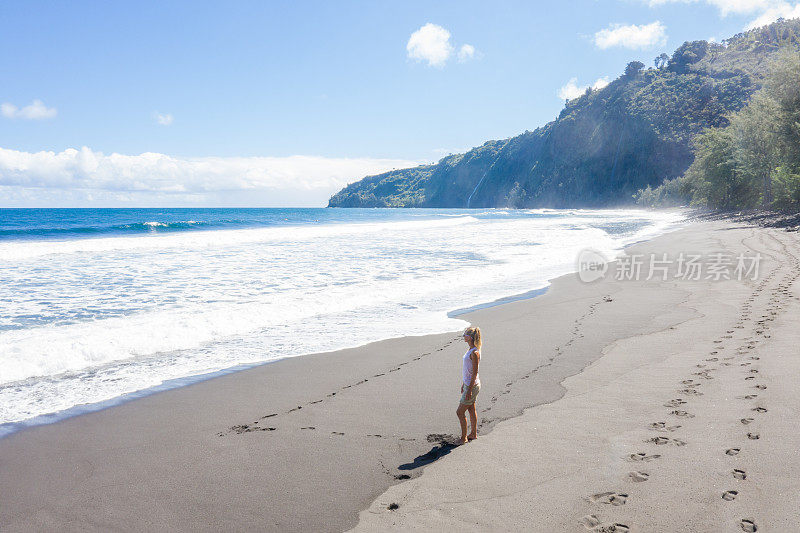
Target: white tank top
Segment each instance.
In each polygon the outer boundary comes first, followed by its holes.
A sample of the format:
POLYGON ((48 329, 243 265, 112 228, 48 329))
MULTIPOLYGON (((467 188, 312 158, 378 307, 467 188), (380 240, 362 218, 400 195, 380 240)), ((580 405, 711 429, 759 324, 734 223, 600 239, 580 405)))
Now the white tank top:
MULTIPOLYGON (((471 353, 478 348, 470 348, 463 357, 463 383, 468 386, 471 384, 472 378, 472 369, 473 365, 472 361, 470 357, 471 353)), ((475 379, 475 383, 480 386, 479 372, 475 379)))

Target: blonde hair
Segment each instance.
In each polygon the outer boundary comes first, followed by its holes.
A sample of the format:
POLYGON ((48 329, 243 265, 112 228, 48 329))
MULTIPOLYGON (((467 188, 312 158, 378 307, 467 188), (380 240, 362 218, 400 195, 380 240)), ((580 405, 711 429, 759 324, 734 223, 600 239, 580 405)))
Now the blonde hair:
POLYGON ((482 344, 481 337, 481 332, 479 327, 476 326, 467 328, 464 332, 464 335, 470 336, 473 340, 474 345, 478 348, 480 348, 482 344))

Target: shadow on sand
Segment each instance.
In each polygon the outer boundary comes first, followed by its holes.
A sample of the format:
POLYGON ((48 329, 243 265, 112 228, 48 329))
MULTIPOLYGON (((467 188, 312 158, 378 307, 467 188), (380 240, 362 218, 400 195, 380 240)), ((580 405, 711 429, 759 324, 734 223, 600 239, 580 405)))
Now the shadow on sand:
POLYGON ((424 454, 418 456, 411 462, 400 465, 397 469, 402 471, 415 469, 429 464, 450 453, 455 448, 460 445, 459 441, 454 435, 438 434, 431 434, 427 436, 428 442, 437 444, 432 449, 424 454))

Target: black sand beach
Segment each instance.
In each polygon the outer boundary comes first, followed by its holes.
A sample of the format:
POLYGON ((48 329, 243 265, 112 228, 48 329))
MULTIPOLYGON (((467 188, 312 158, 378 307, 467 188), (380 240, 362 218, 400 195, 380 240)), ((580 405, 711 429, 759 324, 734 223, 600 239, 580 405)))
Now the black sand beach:
MULTIPOLYGON (((388 340, 353 349, 288 359, 156 394, 100 411, 25 430, 0 441, 0 522, 5 530, 219 530, 340 531, 356 525, 359 513, 391 486, 421 475, 427 465, 446 463, 463 451, 448 444, 458 431, 455 409, 458 401, 461 357, 466 348, 458 332, 388 340)), ((621 340, 655 333, 687 319, 687 312, 678 308, 687 296, 687 287, 679 284, 606 280, 584 284, 574 274, 555 279, 547 294, 472 312, 462 318, 482 327, 485 338, 481 368, 483 387, 478 400, 481 444, 499 422, 521 415, 526 408, 557 401, 566 392, 561 383, 601 357, 605 348, 621 340)), ((632 248, 643 253, 678 248, 686 242, 706 242, 723 234, 714 223, 697 224, 632 248)))

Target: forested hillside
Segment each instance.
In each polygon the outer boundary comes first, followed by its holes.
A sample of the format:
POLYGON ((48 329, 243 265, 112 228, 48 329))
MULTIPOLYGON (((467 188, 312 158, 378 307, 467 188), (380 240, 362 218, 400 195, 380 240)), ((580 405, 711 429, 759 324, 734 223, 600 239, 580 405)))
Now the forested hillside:
POLYGON ((505 140, 490 141, 463 154, 448 156, 436 163, 368 177, 346 187, 330 199, 330 207, 601 207, 630 203, 635 192, 681 177, 694 160, 692 138, 710 128, 723 128, 729 124, 728 116, 742 109, 763 84, 775 57, 789 49, 796 55, 800 49, 800 19, 778 22, 737 35, 718 44, 702 41, 686 42, 669 57, 662 53, 649 69, 639 62, 630 62, 621 76, 601 90, 588 90, 581 97, 568 101, 556 120, 542 127, 505 140))
POLYGON ((690 204, 724 211, 760 209, 800 212, 800 54, 786 51, 778 55, 773 61, 763 88, 756 92, 747 105, 728 117, 728 124, 723 127, 709 128, 694 139, 694 160, 684 175, 665 182, 657 188, 647 187, 636 195, 639 204, 654 207, 690 204))

